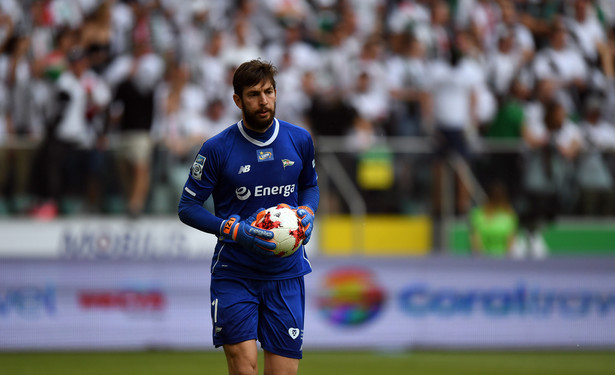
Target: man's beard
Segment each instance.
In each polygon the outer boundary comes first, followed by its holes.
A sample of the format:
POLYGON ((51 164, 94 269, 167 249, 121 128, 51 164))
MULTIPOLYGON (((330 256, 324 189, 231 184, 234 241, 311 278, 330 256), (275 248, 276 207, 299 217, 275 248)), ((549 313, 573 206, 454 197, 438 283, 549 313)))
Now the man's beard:
POLYGON ((272 124, 275 114, 275 104, 274 102, 273 110, 269 111, 270 115, 266 118, 261 118, 254 112, 247 112, 244 106, 242 110, 244 121, 247 126, 251 129, 256 131, 263 132, 272 124))

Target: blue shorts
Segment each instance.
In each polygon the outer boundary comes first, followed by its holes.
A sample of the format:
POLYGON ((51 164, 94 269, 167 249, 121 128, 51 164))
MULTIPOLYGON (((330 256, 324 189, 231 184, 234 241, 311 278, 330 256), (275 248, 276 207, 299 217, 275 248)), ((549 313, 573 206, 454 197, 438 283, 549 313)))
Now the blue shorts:
POLYGON ((213 326, 213 342, 216 347, 256 339, 260 342, 263 349, 281 356, 302 359, 305 303, 305 288, 303 276, 296 278, 284 280, 259 280, 212 276, 211 287, 211 298, 212 304, 211 311, 213 326))

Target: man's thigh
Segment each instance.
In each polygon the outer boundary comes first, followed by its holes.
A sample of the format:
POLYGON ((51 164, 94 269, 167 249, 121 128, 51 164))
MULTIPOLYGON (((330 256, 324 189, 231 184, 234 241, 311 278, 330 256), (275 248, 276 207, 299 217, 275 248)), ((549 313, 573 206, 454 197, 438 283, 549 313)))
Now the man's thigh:
POLYGON ((298 372, 299 363, 299 359, 284 357, 264 350, 264 375, 269 375, 273 374, 278 375, 296 375, 298 372))
POLYGON ((230 375, 241 374, 247 374, 258 375, 258 354, 256 340, 249 340, 233 344, 227 344, 223 345, 228 367, 228 371, 230 375))

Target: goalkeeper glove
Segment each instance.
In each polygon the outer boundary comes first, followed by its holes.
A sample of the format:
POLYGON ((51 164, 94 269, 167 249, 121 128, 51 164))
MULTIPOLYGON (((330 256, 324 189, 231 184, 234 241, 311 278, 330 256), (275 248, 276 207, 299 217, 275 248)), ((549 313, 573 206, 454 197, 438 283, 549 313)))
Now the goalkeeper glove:
POLYGON ((277 247, 274 242, 270 241, 274 236, 273 232, 252 226, 255 221, 254 215, 244 221, 240 221, 240 217, 237 215, 233 215, 223 222, 221 228, 221 236, 233 240, 243 247, 256 252, 264 256, 274 256, 273 250, 277 247))
POLYGON ((296 211, 297 216, 301 219, 301 224, 304 230, 305 235, 305 239, 303 241, 304 246, 309 242, 311 235, 313 227, 314 219, 314 213, 312 209, 307 206, 299 206, 296 211))

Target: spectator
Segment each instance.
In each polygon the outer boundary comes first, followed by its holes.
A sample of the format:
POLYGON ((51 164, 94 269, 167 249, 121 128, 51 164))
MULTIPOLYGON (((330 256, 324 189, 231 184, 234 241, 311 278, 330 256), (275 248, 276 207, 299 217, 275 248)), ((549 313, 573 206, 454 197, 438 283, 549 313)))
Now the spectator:
POLYGON ((519 54, 521 54, 521 61, 523 67, 530 62, 534 56, 535 50, 535 43, 534 38, 531 32, 521 21, 521 15, 517 10, 516 6, 519 6, 509 1, 500 1, 501 19, 502 22, 497 26, 497 35, 501 37, 504 34, 511 34, 514 41, 513 49, 519 54))
POLYGON ((134 21, 130 36, 131 45, 147 45, 151 46, 154 52, 162 56, 166 57, 175 53, 174 48, 177 47, 174 43, 173 24, 170 18, 170 15, 159 1, 129 1, 134 17, 134 21))
POLYGON ((303 26, 300 24, 292 24, 283 29, 284 38, 281 43, 271 42, 265 50, 265 55, 267 59, 277 66, 283 65, 287 68, 292 66, 304 71, 309 70, 313 71, 319 69, 319 55, 313 46, 303 40, 303 26))
POLYGON ((144 210, 149 191, 153 142, 151 133, 154 113, 154 90, 162 75, 164 65, 159 56, 148 52, 147 46, 142 46, 135 49, 137 54, 133 60, 130 74, 118 87, 113 100, 111 132, 115 132, 118 136, 117 151, 117 158, 120 175, 120 180, 124 188, 127 204, 127 212, 132 217, 138 217, 144 210))
POLYGON ((500 35, 497 44, 497 49, 489 55, 488 53, 487 73, 490 86, 493 90, 495 95, 501 99, 507 95, 513 81, 519 74, 523 67, 523 56, 520 50, 514 48, 515 43, 514 34, 508 31, 503 31, 500 35))
POLYGON ((70 213, 80 209, 83 201, 87 181, 92 171, 91 158, 91 151, 97 136, 93 129, 88 127, 88 104, 99 107, 105 106, 109 100, 110 94, 105 83, 97 79, 94 73, 89 71, 89 62, 85 51, 78 46, 68 52, 69 69, 61 74, 57 82, 57 116, 49 125, 46 138, 41 145, 37 160, 33 165, 37 174, 37 166, 45 165, 42 178, 45 182, 37 181, 38 195, 42 200, 42 204, 34 209, 33 214, 43 218, 53 217, 58 210, 63 213, 70 213))
MULTIPOLYGON (((204 50, 208 40, 210 40, 212 31, 210 27, 210 8, 213 6, 206 0, 191 1, 189 8, 183 11, 185 19, 175 19, 182 36, 179 40, 181 47, 181 59, 188 62, 197 61, 204 50)), ((176 9, 181 15, 183 9, 176 9)))
POLYGON ((601 99, 595 95, 587 99, 584 107, 583 118, 580 125, 583 136, 583 149, 576 167, 576 177, 580 189, 579 212, 583 215, 607 215, 613 212, 613 197, 614 177, 610 170, 608 161, 612 160, 615 150, 615 126, 604 119, 601 114, 601 99))
POLYGON ((225 40, 225 33, 220 30, 215 30, 212 34, 210 39, 197 59, 193 61, 189 61, 186 63, 192 63, 192 74, 196 82, 201 86, 208 98, 212 98, 222 94, 219 91, 223 88, 227 91, 231 89, 227 79, 228 73, 228 68, 222 54, 225 40))
POLYGON ((176 192, 182 188, 186 178, 185 172, 192 164, 194 156, 204 141, 212 135, 204 116, 206 102, 204 93, 199 86, 190 82, 189 68, 181 62, 173 62, 168 68, 165 81, 157 87, 155 93, 153 134, 155 134, 155 139, 159 144, 157 164, 162 171, 162 176, 155 181, 157 187, 163 184, 169 186, 172 198, 167 201, 172 202, 171 206, 176 207, 179 202, 176 192))
POLYGON ((46 78, 52 81, 57 80, 62 73, 68 68, 68 64, 67 57, 70 51, 77 43, 76 31, 68 28, 61 28, 57 30, 55 41, 55 48, 50 53, 43 57, 42 61, 34 63, 40 64, 46 78))
POLYGON ((497 38, 497 34, 496 30, 498 25, 501 24, 501 14, 499 5, 495 2, 491 0, 476 0, 470 10, 470 23, 469 27, 472 33, 478 42, 479 48, 484 51, 490 52, 496 48, 497 38))
POLYGON ((429 23, 430 19, 430 10, 425 1, 405 0, 394 2, 387 13, 386 21, 387 29, 394 35, 400 35, 410 30, 414 26, 429 23))
POLYGON ((27 35, 11 34, 5 44, 0 57, 0 82, 2 82, 5 96, 4 132, 13 141, 8 143, 5 152, 6 167, 5 174, 5 191, 10 205, 9 209, 14 212, 22 212, 30 204, 28 195, 29 175, 29 169, 32 162, 32 154, 29 150, 16 147, 16 141, 23 141, 32 138, 35 131, 32 126, 31 107, 33 103, 33 94, 31 85, 32 79, 32 73, 28 59, 28 55, 30 43, 30 39, 27 35))
POLYGON ((394 125, 392 131, 393 135, 406 136, 417 136, 423 134, 426 120, 429 116, 429 94, 427 78, 428 64, 425 55, 425 50, 422 44, 415 37, 406 34, 403 39, 401 53, 388 58, 387 67, 389 93, 391 100, 391 108, 394 125))
POLYGON ((235 17, 232 29, 232 33, 229 37, 225 47, 222 52, 222 58, 226 66, 239 66, 243 61, 247 61, 261 57, 260 36, 253 27, 248 14, 240 13, 235 17))
POLYGON ((459 33, 457 43, 453 49, 450 63, 442 61, 436 61, 432 63, 429 72, 430 87, 433 97, 433 120, 437 153, 434 175, 434 208, 436 213, 441 212, 440 192, 442 175, 448 158, 452 155, 461 162, 455 163, 457 171, 458 183, 456 205, 456 211, 461 214, 466 214, 470 206, 470 193, 468 183, 469 166, 471 155, 471 150, 466 136, 469 131, 475 131, 478 124, 477 113, 478 87, 482 84, 483 74, 479 64, 469 56, 470 46, 467 33, 459 33))
POLYGON ((235 123, 239 120, 234 111, 230 111, 226 105, 224 100, 220 98, 214 98, 208 102, 204 120, 206 123, 204 128, 209 129, 209 135, 212 136, 219 133, 219 132, 227 127, 231 124, 235 123))
POLYGON ((277 98, 277 107, 276 112, 279 117, 288 119, 289 122, 296 124, 300 126, 307 127, 305 119, 305 114, 311 103, 309 95, 305 90, 304 81, 305 77, 310 75, 313 70, 309 69, 304 69, 295 61, 288 50, 282 57, 282 62, 277 64, 279 71, 277 81, 277 87, 280 92, 284 92, 286 94, 277 98))
MULTIPOLYGON (((85 209, 91 212, 99 212, 102 207, 102 197, 103 191, 108 183, 105 179, 105 170, 108 164, 106 139, 105 134, 108 110, 112 94, 109 86, 96 71, 90 69, 83 73, 80 82, 85 89, 87 97, 86 104, 86 113, 85 115, 86 127, 92 138, 87 148, 87 156, 88 164, 87 168, 85 209)), ((90 49, 87 55, 89 61, 92 57, 100 64, 104 64, 103 60, 100 60, 102 51, 90 49)), ((101 69, 102 65, 97 68, 101 69)))
POLYGON ((603 15, 604 20, 603 21, 604 25, 607 29, 609 35, 612 31, 612 29, 615 25, 615 3, 609 0, 598 0, 594 2, 597 12, 603 15))
POLYGON ((321 52, 321 68, 318 72, 318 76, 315 77, 318 90, 326 93, 337 90, 346 90, 353 83, 352 74, 352 70, 348 66, 348 61, 354 61, 357 59, 361 49, 360 40, 353 33, 351 22, 343 17, 333 28, 323 39, 324 45, 321 52))
POLYGON ((368 71, 363 71, 357 76, 355 85, 349 96, 349 102, 355 109, 363 121, 368 122, 365 126, 365 131, 369 131, 373 136, 390 134, 391 132, 387 129, 389 126, 389 98, 386 91, 377 84, 376 77, 372 76, 368 71))
POLYGON ((355 13, 354 17, 356 20, 356 26, 357 34, 363 37, 370 35, 382 34, 384 32, 383 28, 383 24, 386 1, 384 0, 349 0, 347 3, 347 8, 355 13))
POLYGON ((549 42, 549 46, 540 50, 536 56, 534 63, 534 73, 537 80, 549 80, 553 82, 558 96, 564 105, 567 112, 574 116, 579 107, 580 99, 587 88, 588 84, 589 72, 588 67, 581 53, 571 47, 568 41, 568 36, 567 29, 562 21, 557 21, 550 32, 549 42))
POLYGON ((105 70, 111 59, 112 37, 113 35, 111 13, 111 1, 105 0, 98 5, 91 13, 87 15, 80 29, 80 39, 79 44, 85 49, 89 56, 91 69, 101 75, 105 70))
POLYGON ((545 123, 545 109, 547 104, 555 98, 555 85, 553 81, 547 80, 541 80, 536 83, 531 96, 524 106, 524 114, 525 122, 522 131, 523 140, 528 148, 533 149, 543 147, 548 141, 548 134, 547 127, 545 123))
POLYGON ((31 77, 31 71, 28 56, 30 45, 30 38, 26 35, 13 34, 7 41, 0 57, 0 81, 4 82, 8 90, 11 102, 11 115, 10 119, 13 131, 20 135, 28 134, 30 130, 29 107, 30 103, 29 88, 31 77))
POLYGON ((130 5, 134 0, 123 1, 111 0, 111 33, 111 55, 114 56, 130 53, 130 50, 133 46, 130 35, 133 27, 134 27, 134 16, 131 5, 130 5))
MULTIPOLYGON (((316 87, 313 81, 313 75, 309 74, 304 78, 304 84, 310 97, 310 105, 306 113, 306 121, 308 128, 312 134, 319 136, 332 136, 345 137, 346 146, 352 138, 352 135, 361 134, 366 123, 361 120, 356 110, 339 91, 332 91, 324 95, 319 90, 312 90, 316 87)), ((339 197, 342 192, 335 191, 332 186, 328 188, 323 195, 323 199, 327 200, 331 212, 344 212, 345 208, 342 204, 343 200, 339 197)), ((353 175, 356 168, 356 161, 354 155, 342 155, 341 161, 350 175, 353 175)))
MULTIPOLYGON (((386 73, 383 59, 384 57, 384 41, 378 36, 372 36, 367 38, 362 45, 357 59, 356 59, 346 66, 350 71, 352 81, 347 88, 352 91, 356 84, 358 76, 367 72, 374 82, 382 83, 386 83, 386 73)), ((387 86, 384 84, 371 88, 374 89, 385 91, 387 86)))
POLYGON ((333 93, 325 97, 316 92, 314 92, 311 98, 311 104, 306 114, 308 125, 312 132, 317 135, 334 136, 346 136, 352 133, 356 128, 360 128, 358 114, 356 110, 341 93, 333 93))
POLYGON ((549 36, 553 30, 554 23, 563 13, 563 5, 564 1, 560 0, 542 0, 540 1, 527 1, 523 2, 519 5, 522 10, 521 22, 531 31, 536 41, 537 47, 539 49, 543 48, 548 42, 549 36))
POLYGON ((577 157, 581 144, 581 136, 577 127, 566 118, 566 111, 563 105, 555 100, 550 100, 545 107, 545 123, 546 127, 545 142, 533 148, 528 148, 524 156, 524 172, 523 181, 526 201, 523 209, 521 223, 526 232, 527 245, 518 247, 516 256, 532 256, 540 258, 547 256, 548 250, 541 233, 545 225, 553 223, 557 215, 570 205, 571 199, 570 185, 573 160, 577 157))
POLYGON ((54 0, 50 6, 49 10, 50 10, 54 25, 68 28, 73 30, 78 28, 82 24, 84 16, 83 11, 88 9, 83 8, 79 2, 67 0, 54 0))
POLYGON ((8 188, 7 184, 9 179, 9 154, 6 145, 10 142, 9 140, 11 131, 8 127, 10 123, 8 120, 8 94, 3 84, 0 84, 0 216, 9 212, 8 203, 6 197, 8 188))
POLYGON ((310 8, 309 2, 306 0, 262 0, 263 5, 268 9, 271 14, 273 14, 275 20, 280 24, 285 25, 296 24, 305 21, 308 16, 310 8))
MULTIPOLYGON (((529 95, 529 91, 520 78, 513 80, 508 94, 503 98, 496 114, 492 122, 485 130, 484 136, 486 139, 510 141, 521 141, 525 122, 524 105, 529 95)), ((485 174, 486 178, 494 178, 501 181, 504 185, 512 202, 515 203, 521 191, 519 190, 520 166, 519 154, 517 150, 491 153, 484 156, 487 158, 485 174)))
POLYGON ((586 0, 573 0, 573 15, 569 17, 565 18, 565 23, 571 37, 573 44, 579 49, 586 60, 591 64, 597 64, 602 52, 607 46, 607 37, 603 26, 594 12, 590 8, 590 1, 586 0))
POLYGON ((430 17, 429 22, 420 22, 415 25, 412 32, 423 45, 425 49, 426 55, 429 59, 450 59, 450 50, 453 43, 452 31, 450 28, 450 9, 448 3, 442 0, 437 0, 432 3, 430 10, 430 17))
POLYGON ((38 61, 43 59, 54 49, 54 35, 53 20, 48 8, 49 6, 48 2, 40 1, 33 1, 30 5, 30 12, 32 25, 30 33, 31 37, 31 53, 33 61, 38 61))
POLYGON ((0 46, 4 52, 5 46, 7 42, 14 32, 14 22, 10 14, 4 11, 4 9, 0 9, 0 46))
POLYGON ((497 180, 489 183, 487 191, 487 200, 483 204, 472 209, 470 213, 470 239, 472 251, 475 255, 498 258, 502 258, 510 256, 517 236, 518 218, 509 198, 505 185, 497 180))
POLYGON ((476 128, 469 128, 470 136, 470 140, 476 142, 479 136, 473 133, 479 131, 490 123, 496 111, 497 105, 496 98, 488 82, 488 62, 486 53, 478 44, 476 39, 472 34, 468 33, 466 38, 462 35, 460 43, 468 45, 466 54, 479 69, 480 73, 475 91, 476 93, 476 102, 475 111, 478 128, 474 131, 476 128))

